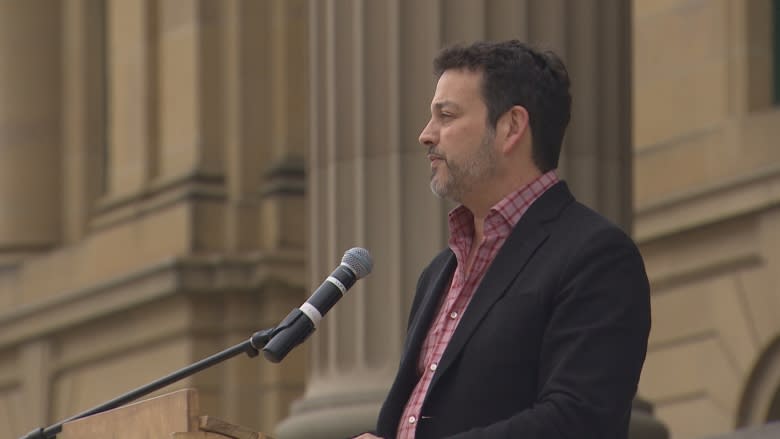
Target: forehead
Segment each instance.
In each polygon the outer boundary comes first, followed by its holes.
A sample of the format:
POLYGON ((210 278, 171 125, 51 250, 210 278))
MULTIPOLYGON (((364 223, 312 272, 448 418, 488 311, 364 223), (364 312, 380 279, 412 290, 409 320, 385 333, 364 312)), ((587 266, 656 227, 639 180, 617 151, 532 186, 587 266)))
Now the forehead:
POLYGON ((450 105, 467 108, 475 106, 477 107, 484 106, 481 90, 482 73, 464 69, 462 70, 448 70, 443 73, 438 80, 434 96, 431 103, 432 108, 450 105))

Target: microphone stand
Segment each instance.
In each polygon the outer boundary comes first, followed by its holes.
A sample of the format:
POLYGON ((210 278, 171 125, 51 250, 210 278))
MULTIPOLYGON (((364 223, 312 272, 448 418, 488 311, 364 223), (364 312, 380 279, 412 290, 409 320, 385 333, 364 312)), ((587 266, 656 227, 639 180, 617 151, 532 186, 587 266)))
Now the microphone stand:
POLYGON ((119 407, 192 375, 198 372, 242 353, 246 353, 251 358, 257 356, 259 352, 274 335, 285 328, 285 324, 278 327, 261 330, 252 335, 250 339, 190 365, 161 378, 115 398, 98 406, 71 417, 45 428, 38 428, 19 439, 54 439, 62 430, 63 424, 75 420, 113 409, 119 407))

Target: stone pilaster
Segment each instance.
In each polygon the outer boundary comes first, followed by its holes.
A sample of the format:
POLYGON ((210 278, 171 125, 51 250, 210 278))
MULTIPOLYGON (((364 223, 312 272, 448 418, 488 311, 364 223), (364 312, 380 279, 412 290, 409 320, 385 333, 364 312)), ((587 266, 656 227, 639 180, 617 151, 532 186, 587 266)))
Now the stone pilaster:
POLYGON ((631 116, 631 2, 616 0, 601 1, 593 0, 574 2, 558 0, 552 2, 533 1, 529 18, 529 40, 550 46, 564 58, 572 81, 573 106, 572 117, 563 148, 561 166, 562 176, 569 181, 573 191, 579 199, 600 212, 630 232, 632 228, 632 194, 633 190, 631 116), (552 21, 558 24, 544 29, 532 24, 552 21))
POLYGON ((107 116, 105 112, 106 92, 105 8, 106 4, 103 0, 70 0, 62 3, 63 12, 62 46, 67 56, 62 58, 62 74, 61 81, 63 85, 62 108, 62 153, 63 169, 62 188, 63 192, 62 213, 62 244, 67 245, 76 243, 86 235, 90 218, 96 202, 105 190, 105 176, 104 161, 106 157, 106 126, 107 116))
POLYGON ((60 145, 61 92, 60 77, 61 48, 60 43, 61 3, 44 0, 19 1, 0 0, 0 258, 40 251, 57 243, 60 238, 60 202, 61 198, 60 145))
POLYGON ((107 68, 109 72, 106 85, 107 135, 106 144, 106 181, 105 194, 109 199, 126 198, 136 195, 145 188, 158 172, 158 74, 158 15, 155 2, 148 0, 129 2, 118 0, 106 0, 106 34, 107 68))
POLYGON ((309 238, 310 284, 315 285, 330 272, 347 249, 356 245, 371 250, 375 263, 374 273, 357 284, 329 315, 311 341, 310 374, 304 398, 293 406, 293 414, 277 430, 279 438, 317 438, 344 437, 372 426, 396 368, 409 305, 419 269, 441 245, 446 233, 444 225, 446 206, 429 195, 427 166, 416 139, 426 117, 433 82, 430 60, 442 43, 438 30, 429 24, 442 18, 440 9, 432 2, 377 2, 360 0, 356 2, 309 2, 310 128, 308 159, 309 238))

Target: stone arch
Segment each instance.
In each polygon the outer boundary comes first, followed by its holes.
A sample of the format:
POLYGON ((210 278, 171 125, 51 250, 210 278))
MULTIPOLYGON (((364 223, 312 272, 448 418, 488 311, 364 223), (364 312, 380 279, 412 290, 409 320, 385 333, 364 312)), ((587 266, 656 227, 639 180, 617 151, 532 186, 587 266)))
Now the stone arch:
POLYGON ((736 428, 763 424, 767 422, 780 419, 780 335, 777 335, 759 355, 743 389, 736 418, 736 428))

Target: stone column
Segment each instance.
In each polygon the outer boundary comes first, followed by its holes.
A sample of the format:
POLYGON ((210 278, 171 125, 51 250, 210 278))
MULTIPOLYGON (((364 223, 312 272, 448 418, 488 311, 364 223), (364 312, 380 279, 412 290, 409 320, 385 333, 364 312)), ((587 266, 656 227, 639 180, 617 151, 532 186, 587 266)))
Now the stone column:
POLYGON ((548 45, 561 55, 566 63, 572 82, 573 105, 571 122, 565 140, 560 168, 579 200, 594 208, 630 232, 632 227, 633 155, 631 128, 632 124, 631 83, 631 3, 620 0, 590 0, 574 2, 555 0, 530 2, 529 9, 532 14, 528 19, 529 40, 548 45))
POLYGON ((292 415, 276 429, 279 438, 341 438, 371 428, 397 367, 410 301, 420 269, 447 243, 446 212, 451 206, 432 197, 428 188, 429 170, 416 138, 429 117, 428 106, 435 84, 430 63, 440 47, 450 43, 475 40, 517 38, 549 46, 561 53, 568 63, 574 84, 575 108, 563 163, 563 174, 583 200, 630 229, 631 196, 630 91, 630 4, 616 0, 607 2, 550 0, 436 1, 402 0, 386 1, 310 1, 310 112, 309 177, 310 285, 315 286, 334 267, 345 249, 360 245, 373 252, 375 271, 359 283, 331 313, 314 336, 309 379, 304 398, 293 406, 292 415))
POLYGON ((334 1, 310 1, 309 89, 310 129, 308 160, 309 238, 310 285, 316 285, 337 265, 344 251, 356 245, 371 250, 376 266, 370 277, 360 281, 330 313, 311 340, 310 373, 304 398, 293 406, 292 415, 276 429, 278 438, 337 438, 371 428, 397 367, 405 323, 418 272, 444 241, 446 206, 431 195, 428 188, 428 169, 416 138, 425 121, 434 82, 430 60, 442 43, 438 29, 430 23, 441 21, 441 10, 435 2, 358 0, 354 2, 334 1))
POLYGON ((148 0, 130 2, 106 0, 106 42, 108 78, 107 85, 107 111, 106 184, 103 203, 111 199, 132 197, 145 188, 158 173, 159 164, 158 137, 159 94, 158 73, 158 15, 155 2, 148 0))
POLYGON ((104 165, 106 142, 106 115, 103 110, 106 102, 106 73, 105 27, 106 3, 102 0, 70 0, 62 3, 62 48, 67 55, 62 61, 62 114, 62 173, 62 245, 75 244, 87 234, 88 225, 96 202, 104 190, 104 165))
POLYGON ((0 254, 14 256, 45 249, 57 243, 60 238, 60 120, 61 116, 60 55, 61 2, 49 0, 34 0, 26 1, 0 0, 0 254))

